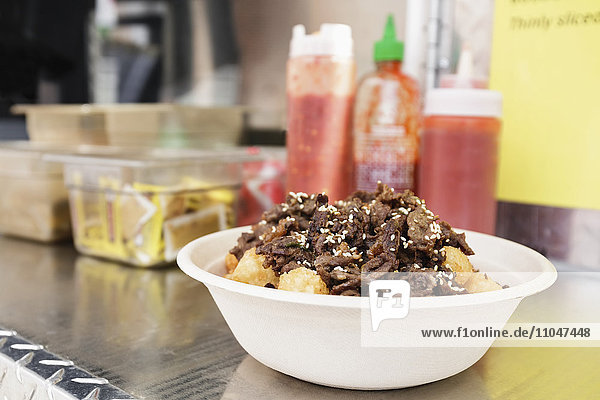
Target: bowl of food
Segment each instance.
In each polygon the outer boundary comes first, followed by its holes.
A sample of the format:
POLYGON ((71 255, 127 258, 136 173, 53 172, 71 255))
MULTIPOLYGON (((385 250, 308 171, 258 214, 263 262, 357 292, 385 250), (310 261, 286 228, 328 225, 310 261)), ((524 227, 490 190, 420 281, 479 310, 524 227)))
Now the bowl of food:
POLYGON ((206 285, 234 335, 242 347, 259 362, 285 374, 314 383, 343 388, 376 390, 415 386, 449 377, 471 366, 482 357, 495 338, 480 338, 474 345, 444 346, 421 346, 417 343, 405 343, 401 346, 365 346, 364 315, 368 315, 370 305, 364 281, 378 274, 400 274, 410 285, 410 309, 408 317, 380 327, 388 337, 415 331, 429 323, 444 321, 460 326, 506 323, 523 298, 548 288, 556 279, 556 270, 547 259, 527 247, 499 238, 473 232, 457 232, 427 208, 423 201, 409 192, 398 193, 381 184, 374 193, 358 192, 344 201, 330 204, 324 194, 289 193, 285 202, 264 213, 259 224, 215 233, 191 242, 180 251, 177 261, 183 272, 206 285))

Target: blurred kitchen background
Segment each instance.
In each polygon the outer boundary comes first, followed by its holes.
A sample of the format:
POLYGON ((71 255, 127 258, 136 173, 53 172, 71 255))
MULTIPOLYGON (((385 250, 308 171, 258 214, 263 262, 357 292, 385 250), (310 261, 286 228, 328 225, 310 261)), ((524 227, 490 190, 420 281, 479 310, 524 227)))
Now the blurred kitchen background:
POLYGON ((380 1, 358 0, 287 0, 182 0, 166 1, 114 0, 58 1, 51 4, 40 0, 11 1, 2 2, 0 14, 1 25, 0 46, 3 56, 0 61, 3 77, 0 81, 0 139, 26 138, 24 116, 10 113, 14 104, 97 103, 143 103, 170 102, 206 106, 245 105, 248 111, 243 141, 247 143, 283 144, 285 121, 285 71, 292 26, 303 22, 309 31, 315 31, 324 22, 346 23, 353 28, 358 77, 372 68, 372 44, 381 37, 382 23, 390 12, 394 15, 399 39, 404 40, 407 33, 414 38, 406 44, 405 70, 419 79, 422 85, 455 65, 462 37, 472 37, 470 44, 475 54, 475 67, 479 75, 488 76, 493 8, 493 0, 380 1), (432 31, 432 23, 439 31, 432 31))
MULTIPOLYGON (((155 0, 82 0, 78 1, 3 0, 0 7, 0 140, 26 139, 36 127, 35 114, 40 109, 14 106, 18 104, 59 104, 175 103, 187 106, 201 106, 219 115, 216 122, 209 117, 199 119, 212 125, 211 132, 235 131, 228 138, 234 144, 283 146, 285 142, 285 70, 292 27, 300 22, 313 32, 324 22, 344 23, 352 26, 358 77, 372 68, 372 44, 381 37, 383 23, 390 12, 394 15, 398 37, 406 42, 404 70, 418 80, 422 90, 437 86, 441 75, 455 71, 460 50, 467 40, 473 55, 474 75, 485 80, 489 78, 495 4, 493 0, 288 0, 155 0), (31 117, 26 124, 25 114, 31 117)), ((600 212, 590 207, 562 206, 555 202, 530 202, 504 198, 499 204, 496 233, 533 247, 547 255, 579 265, 600 265, 600 212)), ((78 119, 79 129, 97 132, 103 126, 90 110, 75 109, 75 113, 85 113, 85 118, 78 119)), ((188 122, 161 117, 158 123, 163 130, 186 130, 188 122)), ((115 131, 111 136, 127 143, 127 131, 115 131)), ((129 123, 142 124, 144 116, 117 125, 122 128, 129 123)))

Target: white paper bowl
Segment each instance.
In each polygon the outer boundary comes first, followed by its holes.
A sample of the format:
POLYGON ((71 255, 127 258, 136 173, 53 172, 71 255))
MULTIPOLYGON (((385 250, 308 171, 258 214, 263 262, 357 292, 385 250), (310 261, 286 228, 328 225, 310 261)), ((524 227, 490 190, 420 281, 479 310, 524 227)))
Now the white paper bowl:
MULTIPOLYGON (((480 347, 365 347, 361 345, 361 308, 368 308, 368 298, 363 298, 297 293, 270 289, 232 281, 222 277, 225 272, 224 256, 235 245, 240 234, 250 228, 241 227, 208 235, 191 242, 180 251, 177 261, 183 272, 206 285, 234 335, 242 347, 252 356, 265 365, 288 375, 318 384, 344 388, 374 390, 398 388, 418 385, 446 378, 462 371, 477 362, 493 343, 493 339, 483 341, 480 347)), ((466 231, 468 242, 477 255, 470 257, 476 267, 494 277, 494 273, 501 273, 503 283, 510 284, 509 288, 492 292, 452 296, 412 298, 409 316, 401 321, 405 329, 422 325, 428 321, 449 321, 463 327, 470 322, 487 323, 506 322, 523 298, 546 289, 553 284, 557 276, 556 270, 545 257, 526 247, 497 237, 466 231)))

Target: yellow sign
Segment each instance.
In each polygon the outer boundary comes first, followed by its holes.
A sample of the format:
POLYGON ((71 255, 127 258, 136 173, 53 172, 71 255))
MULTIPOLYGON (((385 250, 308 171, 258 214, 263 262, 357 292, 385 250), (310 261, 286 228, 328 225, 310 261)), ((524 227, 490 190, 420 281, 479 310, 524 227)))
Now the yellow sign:
POLYGON ((504 113, 500 152, 498 199, 505 201, 562 207, 600 209, 600 0, 496 0, 490 80, 490 87, 503 93, 504 99, 504 113))

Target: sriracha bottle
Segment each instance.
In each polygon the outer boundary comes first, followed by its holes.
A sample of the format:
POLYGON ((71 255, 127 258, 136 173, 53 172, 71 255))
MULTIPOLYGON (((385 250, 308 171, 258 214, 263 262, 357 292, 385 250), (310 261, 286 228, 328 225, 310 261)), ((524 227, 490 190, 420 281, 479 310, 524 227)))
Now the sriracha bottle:
POLYGON ((414 176, 418 153, 418 135, 420 116, 420 98, 417 83, 410 77, 402 73, 403 43, 396 40, 393 19, 391 14, 388 18, 383 39, 374 44, 374 57, 377 67, 376 71, 365 76, 359 84, 356 96, 353 121, 355 183, 356 189, 371 191, 375 189, 379 180, 398 190, 409 189, 414 190, 415 182, 414 176))

